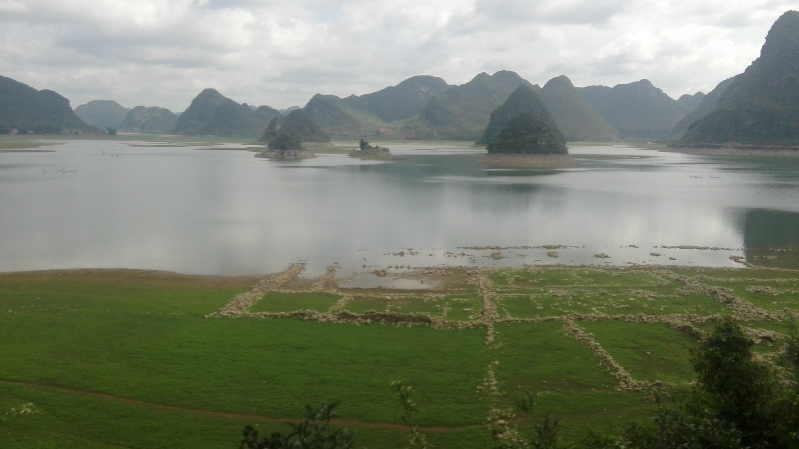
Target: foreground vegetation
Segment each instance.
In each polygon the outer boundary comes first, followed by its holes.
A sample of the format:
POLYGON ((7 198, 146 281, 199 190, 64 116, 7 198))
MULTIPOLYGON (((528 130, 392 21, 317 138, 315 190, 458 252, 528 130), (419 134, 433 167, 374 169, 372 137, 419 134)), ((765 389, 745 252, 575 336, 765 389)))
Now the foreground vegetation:
POLYGON ((336 286, 335 268, 319 279, 302 279, 302 266, 292 266, 285 273, 261 279, 198 277, 134 271, 65 271, 0 274, 0 446, 4 448, 43 447, 234 447, 248 424, 265 436, 275 430, 290 431, 282 422, 301 420, 303 406, 339 403, 337 425, 356 431, 356 447, 383 448, 405 447, 411 428, 403 419, 391 381, 403 380, 415 388, 417 409, 413 423, 434 447, 486 448, 513 441, 510 430, 530 428, 548 411, 560 419, 559 434, 563 441, 582 441, 588 432, 608 433, 631 421, 650 422, 657 409, 650 393, 658 385, 673 393, 697 378, 689 356, 727 314, 742 326, 757 355, 773 366, 784 343, 789 319, 799 311, 799 278, 795 271, 654 268, 530 267, 521 270, 435 269, 415 273, 434 289, 423 290, 343 289, 336 286), (516 402, 528 392, 535 403, 533 415, 520 412, 516 402))

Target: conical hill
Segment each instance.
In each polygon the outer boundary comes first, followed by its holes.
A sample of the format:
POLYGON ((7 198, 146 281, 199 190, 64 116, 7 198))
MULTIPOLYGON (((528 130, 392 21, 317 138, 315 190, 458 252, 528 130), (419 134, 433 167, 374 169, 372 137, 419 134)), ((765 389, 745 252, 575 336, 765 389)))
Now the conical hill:
POLYGON ((532 115, 545 124, 551 131, 554 135, 552 139, 557 145, 565 148, 565 138, 541 98, 532 88, 522 85, 510 94, 504 104, 494 110, 490 116, 490 121, 488 125, 485 129, 482 136, 477 142, 479 144, 491 144, 505 127, 506 128, 513 118, 523 113, 532 115))
POLYGON ((496 108, 491 114, 490 122, 484 131, 482 138, 477 142, 487 144, 489 153, 537 153, 549 154, 566 153, 565 138, 539 96, 532 88, 522 85, 517 88, 500 107, 496 108))

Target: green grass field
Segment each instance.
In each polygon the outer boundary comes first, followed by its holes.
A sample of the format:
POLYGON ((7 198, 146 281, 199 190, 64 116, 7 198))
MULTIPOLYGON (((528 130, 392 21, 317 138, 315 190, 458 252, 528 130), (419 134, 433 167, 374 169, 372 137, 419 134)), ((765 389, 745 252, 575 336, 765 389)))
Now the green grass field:
MULTIPOLYGON (((213 316, 236 296, 253 288, 260 279, 191 276, 130 270, 87 270, 0 274, 0 448, 237 448, 244 424, 255 424, 264 433, 289 429, 283 422, 300 419, 305 405, 317 406, 324 401, 340 403, 341 424, 358 431, 358 447, 395 448, 404 446, 408 429, 400 425, 398 401, 390 387, 391 381, 403 379, 415 389, 419 409, 416 420, 436 448, 487 448, 493 445, 488 424, 501 417, 521 426, 531 421, 514 415, 514 402, 527 391, 534 395, 538 413, 552 412, 561 418, 567 436, 576 436, 588 428, 603 429, 648 415, 652 407, 642 392, 627 390, 593 349, 566 329, 566 321, 575 323, 635 380, 679 384, 694 380, 687 358, 697 338, 660 321, 670 317, 691 317, 697 329, 712 330, 714 315, 740 313, 734 304, 720 302, 716 287, 770 316, 755 321, 741 314, 745 327, 785 332, 784 319, 799 308, 799 273, 792 271, 579 267, 541 267, 529 270, 474 270, 468 275, 489 281, 450 283, 438 290, 325 289, 273 287, 235 316, 213 316), (259 312, 317 311, 317 319, 259 318, 259 312), (387 313, 385 320, 359 318, 368 311, 387 313), (421 315, 431 317, 428 325, 412 319, 421 315)), ((780 341, 757 344, 756 351, 767 355, 779 349, 780 341)))

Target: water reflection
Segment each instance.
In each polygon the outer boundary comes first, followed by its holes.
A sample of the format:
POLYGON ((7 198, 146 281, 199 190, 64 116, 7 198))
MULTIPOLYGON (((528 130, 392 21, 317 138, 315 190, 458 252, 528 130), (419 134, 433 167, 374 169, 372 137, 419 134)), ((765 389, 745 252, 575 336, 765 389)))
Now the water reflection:
POLYGON ((747 261, 758 265, 785 268, 799 268, 799 213, 770 210, 754 209, 745 212, 743 222, 745 252, 747 261))

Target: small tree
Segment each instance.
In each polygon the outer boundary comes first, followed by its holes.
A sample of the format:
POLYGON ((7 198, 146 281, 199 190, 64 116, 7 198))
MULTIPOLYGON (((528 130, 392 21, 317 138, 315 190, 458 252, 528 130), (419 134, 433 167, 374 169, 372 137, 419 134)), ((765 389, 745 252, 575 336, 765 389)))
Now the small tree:
MULTIPOLYGON (((554 449, 564 447, 560 442, 559 433, 559 429, 560 419, 553 417, 552 413, 546 412, 532 427, 532 437, 528 444, 533 448, 538 449, 554 449)), ((516 401, 517 408, 522 412, 532 416, 534 415, 534 409, 536 404, 533 396, 529 392, 525 392, 523 397, 516 401)))
POLYGON ((363 150, 369 148, 370 146, 369 142, 365 141, 364 139, 360 139, 359 145, 361 150, 363 150))
POLYGON ((728 423, 742 433, 742 445, 755 446, 765 443, 776 418, 772 413, 772 407, 775 397, 776 380, 771 368, 752 359, 751 347, 754 343, 731 317, 724 317, 709 338, 693 351, 691 363, 697 375, 697 383, 693 398, 693 408, 695 413, 704 409, 712 411, 720 420, 728 423))
MULTIPOLYGON (((412 387, 405 384, 404 380, 390 382, 391 386, 396 390, 400 400, 400 407, 402 411, 401 419, 404 425, 412 426, 411 434, 409 438, 409 444, 407 449, 428 449, 432 446, 426 440, 425 434, 421 433, 416 425, 413 425, 413 414, 417 411, 418 407, 413 398, 414 391, 412 387)), ((361 140, 362 144, 365 141, 361 140)))
POLYGON ((286 423, 292 428, 293 432, 285 436, 278 432, 273 433, 270 437, 258 438, 258 431, 251 426, 247 425, 244 431, 244 438, 240 444, 239 449, 352 449, 354 444, 355 433, 343 428, 333 429, 330 424, 331 419, 339 418, 335 411, 338 404, 334 403, 329 405, 325 402, 321 407, 315 410, 306 405, 305 418, 298 423, 286 423))

